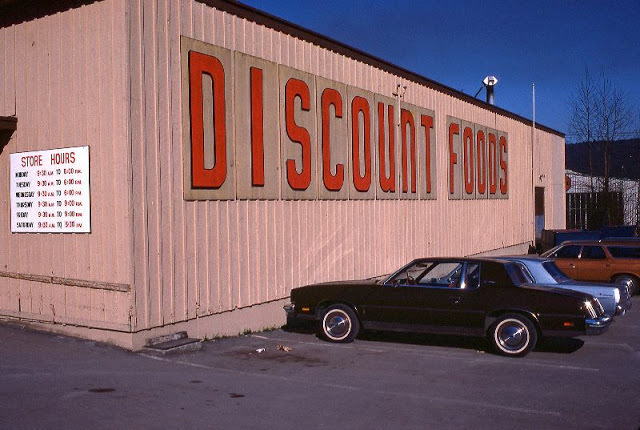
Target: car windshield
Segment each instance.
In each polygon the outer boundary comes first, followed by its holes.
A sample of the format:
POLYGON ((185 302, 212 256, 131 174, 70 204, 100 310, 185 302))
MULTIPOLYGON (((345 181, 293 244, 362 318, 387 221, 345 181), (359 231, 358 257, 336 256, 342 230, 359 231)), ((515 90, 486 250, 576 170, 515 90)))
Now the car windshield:
POLYGON ((570 278, 565 275, 558 267, 553 261, 547 261, 542 264, 545 269, 551 276, 555 281, 559 283, 563 282, 570 281, 570 278))

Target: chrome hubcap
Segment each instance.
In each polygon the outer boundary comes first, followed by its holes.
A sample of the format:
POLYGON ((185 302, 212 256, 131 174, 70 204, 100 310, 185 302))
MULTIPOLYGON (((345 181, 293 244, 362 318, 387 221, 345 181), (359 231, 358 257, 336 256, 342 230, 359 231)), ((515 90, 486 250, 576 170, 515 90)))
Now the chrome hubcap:
POLYGON ((351 330, 351 326, 350 319, 342 311, 337 310, 329 312, 325 317, 325 321, 324 324, 327 335, 334 339, 341 339, 347 336, 351 330))
POLYGON ((496 333, 496 340, 502 349, 509 352, 518 352, 525 348, 529 340, 529 335, 527 330, 518 320, 505 320, 500 324, 496 333))

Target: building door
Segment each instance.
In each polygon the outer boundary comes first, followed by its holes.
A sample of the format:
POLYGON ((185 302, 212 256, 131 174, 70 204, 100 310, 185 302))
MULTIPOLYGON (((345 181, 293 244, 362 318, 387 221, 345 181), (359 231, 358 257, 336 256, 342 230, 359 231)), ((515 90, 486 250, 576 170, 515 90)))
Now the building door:
POLYGON ((545 197, 545 187, 535 187, 535 215, 535 243, 537 249, 541 249, 542 241, 542 231, 544 230, 545 222, 545 207, 544 203, 545 197))

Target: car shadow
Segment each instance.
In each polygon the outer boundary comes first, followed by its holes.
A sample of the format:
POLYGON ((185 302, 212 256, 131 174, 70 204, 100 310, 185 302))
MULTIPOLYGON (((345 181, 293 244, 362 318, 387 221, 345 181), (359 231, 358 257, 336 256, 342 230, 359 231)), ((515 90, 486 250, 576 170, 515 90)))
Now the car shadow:
MULTIPOLYGON (((485 338, 469 336, 455 335, 446 335, 419 333, 391 332, 373 331, 363 331, 358 335, 358 339, 367 341, 430 346, 449 347, 470 350, 474 350, 498 355, 489 341, 485 338)), ((574 353, 584 345, 584 341, 576 338, 559 338, 547 337, 539 339, 534 351, 538 352, 568 354, 574 353)), ((294 325, 283 325, 282 331, 311 334, 317 334, 317 325, 312 322, 304 322, 306 323, 294 325)))
POLYGON ((493 352, 491 345, 486 339, 477 337, 454 335, 446 335, 419 333, 381 332, 374 331, 368 331, 360 333, 358 339, 376 342, 384 342, 406 344, 430 346, 448 347, 486 352, 493 352))
POLYGON ((548 337, 539 340, 534 351, 541 352, 546 352, 568 354, 573 353, 583 347, 585 341, 575 338, 559 338, 548 337))

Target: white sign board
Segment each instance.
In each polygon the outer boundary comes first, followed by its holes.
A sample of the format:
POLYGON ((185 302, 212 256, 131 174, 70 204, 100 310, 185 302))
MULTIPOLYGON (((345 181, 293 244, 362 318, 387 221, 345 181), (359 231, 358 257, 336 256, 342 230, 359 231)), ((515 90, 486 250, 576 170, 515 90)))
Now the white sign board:
POLYGON ((91 231, 90 219, 89 154, 89 146, 84 146, 10 154, 11 233, 87 233, 91 231))

